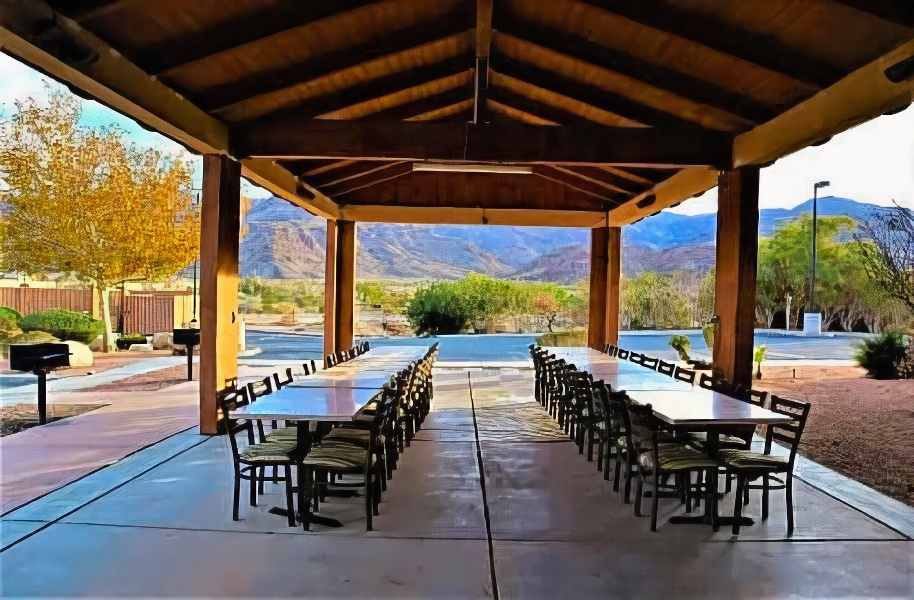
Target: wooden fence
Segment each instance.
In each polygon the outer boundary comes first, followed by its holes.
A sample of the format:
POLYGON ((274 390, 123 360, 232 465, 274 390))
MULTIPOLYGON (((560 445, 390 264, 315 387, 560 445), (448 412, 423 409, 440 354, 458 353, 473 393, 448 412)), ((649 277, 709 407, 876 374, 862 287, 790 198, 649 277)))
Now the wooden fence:
MULTIPOLYGON (((175 326, 175 311, 178 297, 190 296, 190 291, 151 291, 127 292, 122 306, 120 289, 109 292, 109 312, 113 330, 120 330, 119 321, 123 310, 123 332, 148 334, 171 331, 175 326)), ((76 311, 95 312, 92 297, 92 291, 83 289, 26 288, 0 288, 0 306, 10 307, 25 315, 53 308, 65 308, 76 311)))

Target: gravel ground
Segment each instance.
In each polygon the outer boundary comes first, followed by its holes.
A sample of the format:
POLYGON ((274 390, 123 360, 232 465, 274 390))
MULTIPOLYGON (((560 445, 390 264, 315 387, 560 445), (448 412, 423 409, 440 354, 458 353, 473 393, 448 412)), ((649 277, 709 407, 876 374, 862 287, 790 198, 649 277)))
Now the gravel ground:
POLYGON ((801 454, 821 464, 914 507, 914 389, 914 380, 883 381, 857 377, 826 378, 821 375, 799 379, 765 379, 755 382, 755 389, 763 389, 780 396, 811 403, 810 414, 800 447, 801 454))
MULTIPOLYGON (((84 389, 85 392, 130 392, 155 391, 187 381, 187 364, 183 364, 129 377, 115 382, 84 389)), ((199 381, 199 365, 195 364, 193 371, 193 381, 199 381)))
MULTIPOLYGON (((38 425, 38 413, 37 404, 24 403, 26 404, 17 404, 0 408, 0 437, 10 435, 38 425)), ((48 423, 62 419, 78 415, 91 411, 106 405, 107 404, 49 404, 47 408, 48 423)))

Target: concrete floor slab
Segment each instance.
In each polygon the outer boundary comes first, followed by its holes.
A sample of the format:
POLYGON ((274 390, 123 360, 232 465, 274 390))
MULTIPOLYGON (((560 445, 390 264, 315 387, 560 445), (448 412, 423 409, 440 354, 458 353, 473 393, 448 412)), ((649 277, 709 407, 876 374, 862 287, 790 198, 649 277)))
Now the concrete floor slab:
POLYGON ((671 540, 665 535, 629 537, 617 539, 610 536, 590 542, 543 542, 494 541, 496 579, 501 599, 601 598, 909 598, 914 595, 914 554, 910 554, 911 542, 803 543, 737 543, 705 544, 671 540))
POLYGON ((238 532, 216 532, 157 528, 59 524, 37 534, 3 554, 2 596, 170 597, 280 597, 325 598, 337 597, 378 598, 485 598, 492 596, 486 541, 405 539, 304 535, 261 535, 238 532))

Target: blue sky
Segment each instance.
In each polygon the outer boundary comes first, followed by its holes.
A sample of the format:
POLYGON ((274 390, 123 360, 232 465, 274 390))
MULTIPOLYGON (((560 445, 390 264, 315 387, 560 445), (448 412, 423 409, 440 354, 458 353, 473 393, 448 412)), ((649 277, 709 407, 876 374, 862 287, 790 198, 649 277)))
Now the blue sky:
MULTIPOLYGON (((793 207, 811 197, 814 183, 821 180, 830 180, 832 185, 821 193, 881 205, 890 205, 893 199, 906 206, 914 209, 914 107, 895 115, 880 117, 834 137, 829 143, 818 147, 811 147, 781 159, 762 171, 760 186, 760 204, 762 208, 793 207)), ((82 123, 88 127, 115 127, 122 130, 128 139, 139 146, 157 148, 184 156, 195 165, 195 187, 200 187, 201 159, 165 137, 142 128, 132 120, 93 101, 83 101, 82 123)), ((0 122, 15 110, 14 101, 32 97, 41 102, 46 97, 48 88, 63 88, 59 84, 0 52, 0 122)), ((686 214, 702 214, 716 211, 717 194, 715 188, 699 198, 687 201, 670 211, 686 214)), ((242 192, 251 197, 270 196, 263 188, 246 183, 242 192)))

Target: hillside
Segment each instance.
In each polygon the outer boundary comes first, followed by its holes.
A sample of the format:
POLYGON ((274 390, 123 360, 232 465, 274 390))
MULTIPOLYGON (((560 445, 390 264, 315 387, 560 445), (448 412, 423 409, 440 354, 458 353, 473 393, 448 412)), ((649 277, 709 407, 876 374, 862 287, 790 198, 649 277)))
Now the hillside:
MULTIPOLYGON (((359 278, 408 280, 457 279, 471 271, 502 277, 570 283, 588 275, 589 233, 586 229, 485 226, 425 225, 398 225, 379 223, 359 224, 359 278)), ((325 221, 279 199, 254 200, 245 220, 250 230, 241 243, 241 275, 269 278, 322 278, 324 273, 325 221)), ((623 229, 623 273, 634 276, 643 271, 706 270, 714 264, 716 214, 691 216, 662 212, 623 229)), ((881 208, 844 198, 826 197, 819 199, 819 215, 845 214, 860 221, 881 208)), ((790 209, 765 209, 760 211, 759 235, 768 237, 782 224, 812 210, 810 200, 790 209)))

